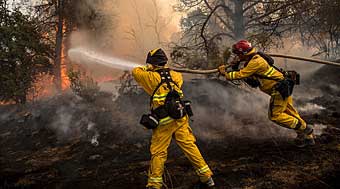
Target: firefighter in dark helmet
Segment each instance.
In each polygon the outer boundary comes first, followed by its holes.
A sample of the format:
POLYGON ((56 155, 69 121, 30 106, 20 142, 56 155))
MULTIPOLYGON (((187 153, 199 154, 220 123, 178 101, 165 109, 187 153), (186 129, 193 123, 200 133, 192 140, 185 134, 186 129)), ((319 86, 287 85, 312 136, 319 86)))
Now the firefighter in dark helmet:
POLYGON ((150 102, 151 114, 147 115, 143 115, 141 122, 146 128, 152 129, 152 135, 150 148, 151 156, 150 168, 149 168, 147 188, 161 188, 163 183, 162 175, 163 175, 164 164, 167 158, 167 149, 170 144, 172 138, 174 138, 178 146, 181 148, 185 155, 190 161, 200 179, 199 185, 206 187, 213 187, 214 183, 212 177, 212 172, 206 163, 195 143, 196 140, 189 125, 188 113, 182 107, 186 105, 180 101, 184 97, 181 89, 183 82, 182 76, 180 73, 173 71, 166 67, 168 59, 165 53, 162 49, 158 48, 150 51, 147 55, 146 66, 134 68, 132 73, 138 84, 142 86, 146 93, 151 97, 150 102), (177 98, 177 100, 172 100, 177 98), (175 106, 175 108, 170 107, 175 106))
POLYGON ((251 87, 259 87, 261 91, 271 96, 268 116, 270 120, 281 126, 291 129, 293 129, 298 133, 295 142, 298 147, 304 147, 308 145, 314 145, 315 143, 313 135, 313 128, 302 119, 293 105, 293 100, 290 92, 292 92, 292 86, 285 76, 284 72, 273 65, 273 59, 269 56, 261 52, 257 52, 255 48, 251 44, 251 43, 245 40, 241 40, 232 46, 232 52, 236 55, 235 60, 231 63, 235 69, 235 67, 241 60, 245 62, 243 69, 236 69, 226 70, 226 66, 219 66, 219 72, 226 77, 227 80, 239 80, 244 79, 251 87))

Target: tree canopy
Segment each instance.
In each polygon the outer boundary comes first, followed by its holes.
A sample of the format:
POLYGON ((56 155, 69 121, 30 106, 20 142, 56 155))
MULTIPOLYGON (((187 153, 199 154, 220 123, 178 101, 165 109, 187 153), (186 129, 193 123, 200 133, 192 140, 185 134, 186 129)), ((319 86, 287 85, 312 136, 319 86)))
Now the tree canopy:
POLYGON ((30 17, 21 13, 18 9, 12 10, 14 11, 9 10, 4 1, 0 1, 0 62, 1 60, 0 69, 0 101, 14 101, 20 103, 25 103, 28 90, 32 87, 34 81, 37 74, 43 72, 50 72, 51 64, 50 58, 52 57, 51 48, 43 39, 44 32, 40 29, 38 24, 34 19, 30 19, 30 17))
POLYGON ((175 9, 186 14, 181 21, 181 25, 183 32, 181 40, 174 49, 176 53, 181 55, 193 50, 199 54, 205 54, 205 58, 209 60, 222 52, 234 42, 241 39, 248 39, 263 50, 269 49, 273 47, 282 47, 284 40, 292 36, 299 36, 299 39, 305 44, 319 49, 319 53, 323 53, 329 57, 336 57, 339 52, 339 29, 340 23, 337 19, 340 11, 339 0, 334 1, 330 0, 315 0, 311 1, 297 0, 201 0, 197 1, 189 0, 180 0, 175 9))

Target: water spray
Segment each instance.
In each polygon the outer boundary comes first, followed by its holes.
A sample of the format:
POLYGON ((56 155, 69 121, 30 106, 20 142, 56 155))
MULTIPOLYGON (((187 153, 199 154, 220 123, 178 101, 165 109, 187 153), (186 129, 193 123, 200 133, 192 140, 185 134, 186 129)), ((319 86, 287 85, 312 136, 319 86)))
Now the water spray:
POLYGON ((129 71, 136 67, 141 66, 141 65, 134 62, 129 61, 114 57, 101 54, 91 50, 82 48, 73 48, 68 51, 68 55, 71 60, 78 63, 83 64, 92 64, 94 63, 106 66, 117 69, 129 71))
MULTIPOLYGON (((69 49, 68 54, 71 60, 82 64, 91 64, 95 63, 117 69, 129 71, 136 67, 141 66, 140 64, 133 62, 113 57, 97 53, 97 52, 82 48, 69 49)), ((315 63, 335 66, 339 66, 340 67, 339 63, 321 60, 296 56, 287 55, 279 54, 267 54, 273 57, 278 57, 298 60, 307 61, 315 63)), ((194 70, 186 68, 182 68, 175 67, 171 68, 171 69, 178 72, 196 74, 209 74, 218 73, 218 69, 204 70, 194 70)))

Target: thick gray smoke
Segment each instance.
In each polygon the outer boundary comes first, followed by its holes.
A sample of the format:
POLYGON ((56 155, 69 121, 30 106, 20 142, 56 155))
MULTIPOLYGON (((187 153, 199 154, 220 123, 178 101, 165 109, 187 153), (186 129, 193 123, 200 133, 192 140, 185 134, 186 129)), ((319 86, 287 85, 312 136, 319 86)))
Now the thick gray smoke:
MULTIPOLYGON (((100 31, 101 35, 94 36, 88 31, 79 30, 73 33, 71 39, 71 49, 70 57, 75 62, 83 63, 91 59, 78 50, 86 48, 93 49, 101 54, 110 55, 104 57, 100 55, 95 61, 107 63, 105 60, 115 57, 122 58, 113 60, 119 63, 123 63, 122 59, 137 62, 144 61, 146 51, 161 46, 166 46, 172 34, 179 29, 167 18, 171 17, 168 10, 164 11, 162 4, 152 0, 130 0, 124 1, 104 1, 100 4, 96 4, 94 8, 102 13, 104 17, 116 17, 111 19, 112 23, 106 22, 107 26, 115 26, 110 30, 100 31)), ((217 81, 194 80, 185 82, 184 90, 187 97, 193 101, 194 120, 191 124, 198 137, 204 140, 222 139, 229 136, 257 138, 286 137, 291 137, 295 135, 293 131, 278 126, 268 120, 269 97, 257 90, 245 88, 240 89, 231 85, 224 85, 217 81)), ((144 95, 126 96, 122 95, 114 97, 115 102, 110 101, 106 103, 116 107, 111 113, 112 119, 108 119, 106 124, 114 130, 120 133, 120 137, 126 140, 132 140, 138 138, 143 139, 151 133, 142 129, 138 122, 141 115, 148 112, 148 96, 144 95)), ((98 126, 97 119, 90 113, 84 114, 80 112, 88 112, 86 108, 95 108, 70 104, 58 108, 51 127, 62 138, 77 136, 93 131, 91 139, 95 145, 100 138, 100 133, 96 132, 98 126)), ((297 70, 302 76, 303 81, 321 67, 315 64, 289 60, 277 59, 276 64, 280 67, 297 70)), ((314 98, 322 94, 320 90, 304 86, 296 89, 294 98, 299 99, 314 98)), ((94 66, 89 68, 90 72, 95 75, 108 75, 116 80, 122 72, 116 69, 105 69, 94 66)), ((312 52, 305 51, 300 45, 292 44, 287 51, 277 51, 281 53, 306 56, 311 56, 312 52)), ((312 109, 323 108, 312 104, 297 107, 303 112, 312 109)), ((79 15, 83 15, 88 9, 84 6, 79 9, 79 15)), ((107 92, 112 84, 104 87, 107 92)))
MULTIPOLYGON (((114 57, 118 59, 143 64, 145 60, 146 53, 150 50, 156 48, 161 47, 166 50, 170 42, 170 38, 174 33, 179 31, 179 15, 174 15, 172 8, 173 1, 165 0, 128 0, 102 1, 94 2, 90 0, 86 0, 86 3, 79 5, 77 14, 80 19, 86 15, 90 15, 89 11, 94 10, 101 15, 98 19, 93 20, 95 31, 89 30, 84 27, 77 28, 69 37, 70 44, 69 49, 90 49, 100 54, 104 54, 110 57, 114 57), (96 25, 102 26, 97 27, 96 25)), ((86 66, 85 70, 98 81, 117 79, 124 73, 120 70, 101 66, 86 66)), ((72 63, 83 65, 83 56, 79 56, 73 51, 72 63)))
POLYGON ((41 104, 40 110, 34 110, 32 111, 34 115, 42 115, 50 118, 50 123, 43 125, 55 132, 58 140, 62 142, 63 141, 69 141, 67 140, 82 138, 94 145, 98 145, 99 133, 97 127, 96 118, 93 112, 94 112, 89 105, 77 97, 65 96, 63 97, 66 98, 70 101, 67 103, 63 103, 54 110, 51 110, 55 113, 49 112, 51 114, 49 115, 44 112, 50 108, 52 108, 50 103, 60 103, 60 99, 55 99, 41 104))
MULTIPOLYGON (((128 0, 102 1, 94 3, 89 0, 87 4, 94 6, 92 8, 101 14, 101 18, 105 20, 103 29, 98 31, 98 27, 96 27, 96 35, 90 32, 81 28, 71 34, 71 48, 80 48, 78 47, 94 49, 99 52, 117 57, 134 61, 144 61, 146 52, 152 49, 159 47, 167 48, 167 44, 174 41, 170 41, 171 37, 174 33, 179 31, 179 22, 180 16, 173 13, 172 8, 172 4, 175 3, 168 0, 128 0), (113 18, 111 19, 105 19, 106 18, 113 18)), ((80 6, 78 16, 86 15, 89 10, 86 6, 80 6)), ((98 19, 98 24, 102 24, 102 20, 98 19)))
MULTIPOLYGON (((296 86, 294 90, 294 99, 299 100, 312 99, 318 97, 322 95, 322 91, 317 87, 313 86, 311 79, 313 76, 323 65, 311 62, 301 61, 290 59, 279 58, 275 58, 275 65, 286 70, 293 70, 297 71, 300 75, 301 79, 301 85, 296 86)), ((306 47, 299 41, 297 37, 291 36, 293 37, 287 38, 284 43, 284 48, 273 50, 271 52, 291 55, 305 57, 311 57, 317 51, 311 47, 306 47)), ((313 57, 314 58, 322 58, 320 57, 313 57)))
POLYGON ((193 106, 194 114, 192 126, 199 137, 208 140, 223 139, 223 138, 232 136, 237 137, 262 138, 289 137, 294 136, 294 132, 276 125, 268 120, 269 97, 258 91, 251 89, 243 90, 229 84, 213 81, 206 81, 202 80, 194 84, 186 83, 186 96, 190 98, 193 102, 193 106))

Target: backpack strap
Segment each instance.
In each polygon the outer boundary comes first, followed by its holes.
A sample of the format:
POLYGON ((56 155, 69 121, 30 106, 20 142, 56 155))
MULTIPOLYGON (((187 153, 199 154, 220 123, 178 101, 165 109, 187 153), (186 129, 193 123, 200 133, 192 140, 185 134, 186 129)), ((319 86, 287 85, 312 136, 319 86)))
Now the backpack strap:
POLYGON ((162 68, 164 69, 159 69, 155 71, 160 74, 161 81, 157 86, 150 97, 150 106, 151 108, 153 98, 155 94, 158 90, 162 84, 166 83, 167 85, 167 87, 171 92, 173 89, 170 83, 172 83, 178 87, 178 86, 172 79, 170 73, 171 70, 168 68, 162 68))
MULTIPOLYGON (((259 55, 261 57, 266 61, 268 65, 278 71, 284 75, 286 74, 279 68, 274 65, 274 60, 268 55, 264 53, 259 51, 259 52, 253 54, 253 57, 252 55, 251 60, 255 55, 259 55)), ((254 74, 254 76, 262 79, 265 79, 277 81, 282 81, 279 79, 275 79, 265 76, 257 74, 254 74)))
POLYGON ((265 59, 268 64, 275 69, 281 73, 284 74, 284 71, 283 73, 282 69, 279 68, 274 65, 274 59, 270 56, 263 52, 260 51, 255 54, 257 54, 263 58, 264 59, 265 59))

